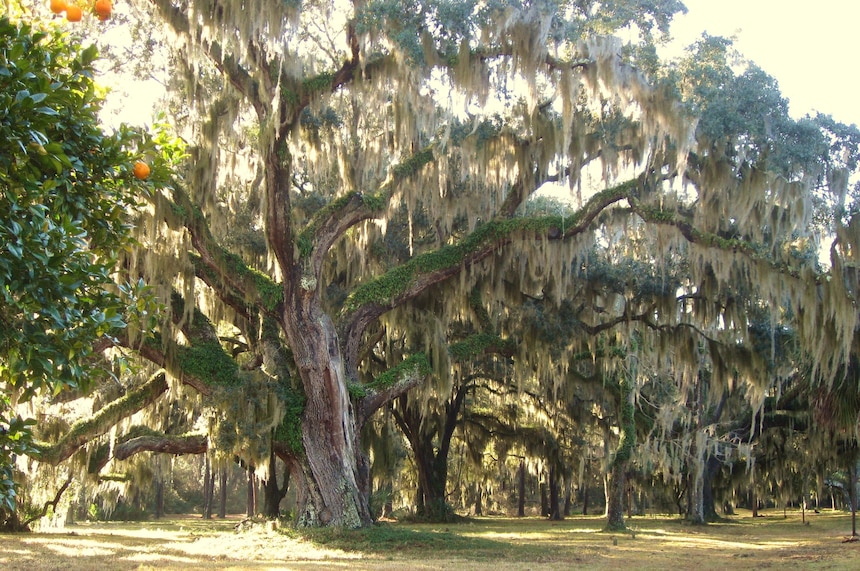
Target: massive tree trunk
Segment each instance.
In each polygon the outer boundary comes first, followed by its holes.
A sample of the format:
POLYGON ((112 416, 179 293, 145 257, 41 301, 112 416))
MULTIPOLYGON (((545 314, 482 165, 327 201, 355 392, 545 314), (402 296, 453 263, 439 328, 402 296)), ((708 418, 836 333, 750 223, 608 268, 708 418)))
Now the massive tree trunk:
POLYGON ((285 314, 286 330, 302 382, 306 399, 302 420, 302 441, 304 453, 297 461, 297 524, 302 527, 327 526, 353 528, 369 525, 372 521, 369 505, 367 462, 360 449, 358 439, 358 425, 348 394, 345 369, 337 334, 331 319, 306 299, 306 303, 297 303, 285 314))

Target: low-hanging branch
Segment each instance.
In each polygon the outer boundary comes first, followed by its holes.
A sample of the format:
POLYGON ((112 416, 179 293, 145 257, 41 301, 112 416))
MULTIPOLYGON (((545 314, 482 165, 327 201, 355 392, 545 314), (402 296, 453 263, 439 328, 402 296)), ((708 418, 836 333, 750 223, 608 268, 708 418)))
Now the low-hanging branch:
POLYGON ((122 397, 112 402, 91 416, 76 422, 55 444, 35 443, 36 452, 31 455, 38 461, 52 465, 57 465, 69 458, 88 442, 106 433, 117 423, 150 405, 168 391, 168 385, 165 371, 159 371, 142 385, 128 392, 122 397))
POLYGON ((173 454, 201 454, 208 451, 208 437, 204 434, 170 435, 155 435, 149 434, 130 439, 117 445, 114 449, 114 459, 125 460, 134 455, 146 451, 173 454))
POLYGON ((357 423, 361 427, 371 415, 383 405, 394 400, 422 383, 432 371, 426 356, 422 353, 417 353, 380 375, 371 383, 361 386, 362 395, 359 399, 357 406, 357 423))

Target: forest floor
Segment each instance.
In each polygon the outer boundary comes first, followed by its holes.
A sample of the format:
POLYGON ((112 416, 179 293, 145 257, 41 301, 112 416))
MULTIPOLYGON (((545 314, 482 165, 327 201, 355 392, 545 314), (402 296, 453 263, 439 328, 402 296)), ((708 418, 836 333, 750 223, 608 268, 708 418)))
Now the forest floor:
POLYGON ((196 516, 145 522, 106 522, 69 525, 63 529, 16 535, 0 534, 0 569, 36 571, 191 569, 223 570, 340 569, 380 571, 454 569, 461 571, 488 569, 495 571, 551 569, 642 570, 693 569, 697 571, 780 568, 847 570, 860 569, 860 542, 845 542, 851 530, 850 516, 840 512, 807 513, 808 526, 801 521, 801 513, 789 511, 786 518, 781 511, 763 511, 764 517, 753 518, 744 511, 724 522, 701 527, 689 526, 670 516, 644 516, 627 519, 633 533, 604 533, 602 517, 576 516, 557 523, 535 518, 520 519, 495 517, 475 518, 463 523, 445 525, 384 523, 367 530, 346 531, 318 530, 308 534, 289 529, 273 530, 263 523, 240 532, 234 529, 239 519, 205 521, 196 516))

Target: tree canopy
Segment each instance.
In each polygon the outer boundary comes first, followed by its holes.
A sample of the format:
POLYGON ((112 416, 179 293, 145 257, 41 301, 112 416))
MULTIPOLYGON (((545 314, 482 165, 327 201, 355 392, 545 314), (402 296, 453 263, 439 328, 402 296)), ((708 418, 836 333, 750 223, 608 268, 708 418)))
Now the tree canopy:
MULTIPOLYGON (((705 37, 676 62, 659 62, 654 51, 673 16, 684 8, 680 1, 308 1, 154 0, 130 3, 162 24, 173 97, 164 106, 187 156, 133 207, 124 194, 105 209, 84 208, 120 225, 107 227, 112 240, 133 221, 134 247, 118 261, 106 256, 101 277, 153 288, 163 307, 157 326, 133 335, 113 331, 113 350, 141 358, 136 371, 86 393, 92 409, 35 443, 34 457, 52 466, 86 454, 90 472, 132 470, 135 452, 205 453, 222 462, 238 458, 264 475, 278 456, 295 476, 298 525, 352 527, 370 524, 374 472, 360 437, 381 407, 391 411, 414 449, 436 442, 427 460, 446 461, 451 427, 476 379, 491 379, 487 394, 532 394, 545 424, 471 416, 487 432, 519 431, 524 443, 542 439, 544 454, 563 464, 553 430, 583 428, 597 409, 602 432, 618 429, 611 465, 613 489, 621 490, 638 440, 687 428, 683 455, 704 466, 708 415, 726 392, 741 390, 754 409, 799 366, 826 388, 841 376, 857 346, 857 204, 854 180, 859 132, 824 116, 793 120, 774 80, 752 64, 736 73, 727 40, 705 37), (790 332, 793 360, 777 360, 781 330, 790 332), (567 196, 565 204, 537 196, 550 189, 567 196), (660 422, 641 418, 648 397, 660 422), (830 242, 829 264, 819 262, 819 250, 830 242), (688 395, 684 412, 668 396, 688 395), (626 45, 612 35, 624 29, 633 40, 626 45), (437 413, 436 435, 425 419, 437 413)), ((121 193, 125 160, 97 155, 118 184, 97 183, 121 193)), ((74 251, 89 263, 102 262, 95 237, 74 251)), ((111 316, 112 300, 89 294, 74 296, 111 316)), ((439 500, 438 483, 422 483, 424 498, 439 500)), ((678 465, 658 445, 650 461, 678 465)), ((175 158, 179 141, 164 139, 161 147, 175 158)), ((87 335, 107 334, 110 324, 87 335)))

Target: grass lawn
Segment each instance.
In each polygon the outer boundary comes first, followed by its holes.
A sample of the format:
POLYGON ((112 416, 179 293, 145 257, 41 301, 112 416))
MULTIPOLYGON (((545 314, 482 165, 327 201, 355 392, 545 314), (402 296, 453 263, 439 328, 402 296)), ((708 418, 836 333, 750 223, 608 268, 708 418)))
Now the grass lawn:
POLYGON ((562 522, 549 522, 542 519, 476 518, 467 523, 448 525, 385 523, 370 529, 351 531, 321 530, 302 532, 286 529, 274 531, 260 525, 241 533, 233 530, 237 520, 202 520, 194 517, 147 522, 80 524, 51 532, 0 536, 0 569, 35 571, 187 569, 314 569, 385 570, 414 569, 491 570, 562 569, 694 570, 787 568, 845 570, 860 569, 860 542, 844 543, 850 531, 850 515, 828 512, 807 514, 808 525, 802 524, 799 512, 789 512, 786 519, 780 509, 754 519, 745 511, 724 523, 694 528, 668 516, 637 517, 627 521, 635 534, 602 533, 602 517, 574 517, 562 522))

